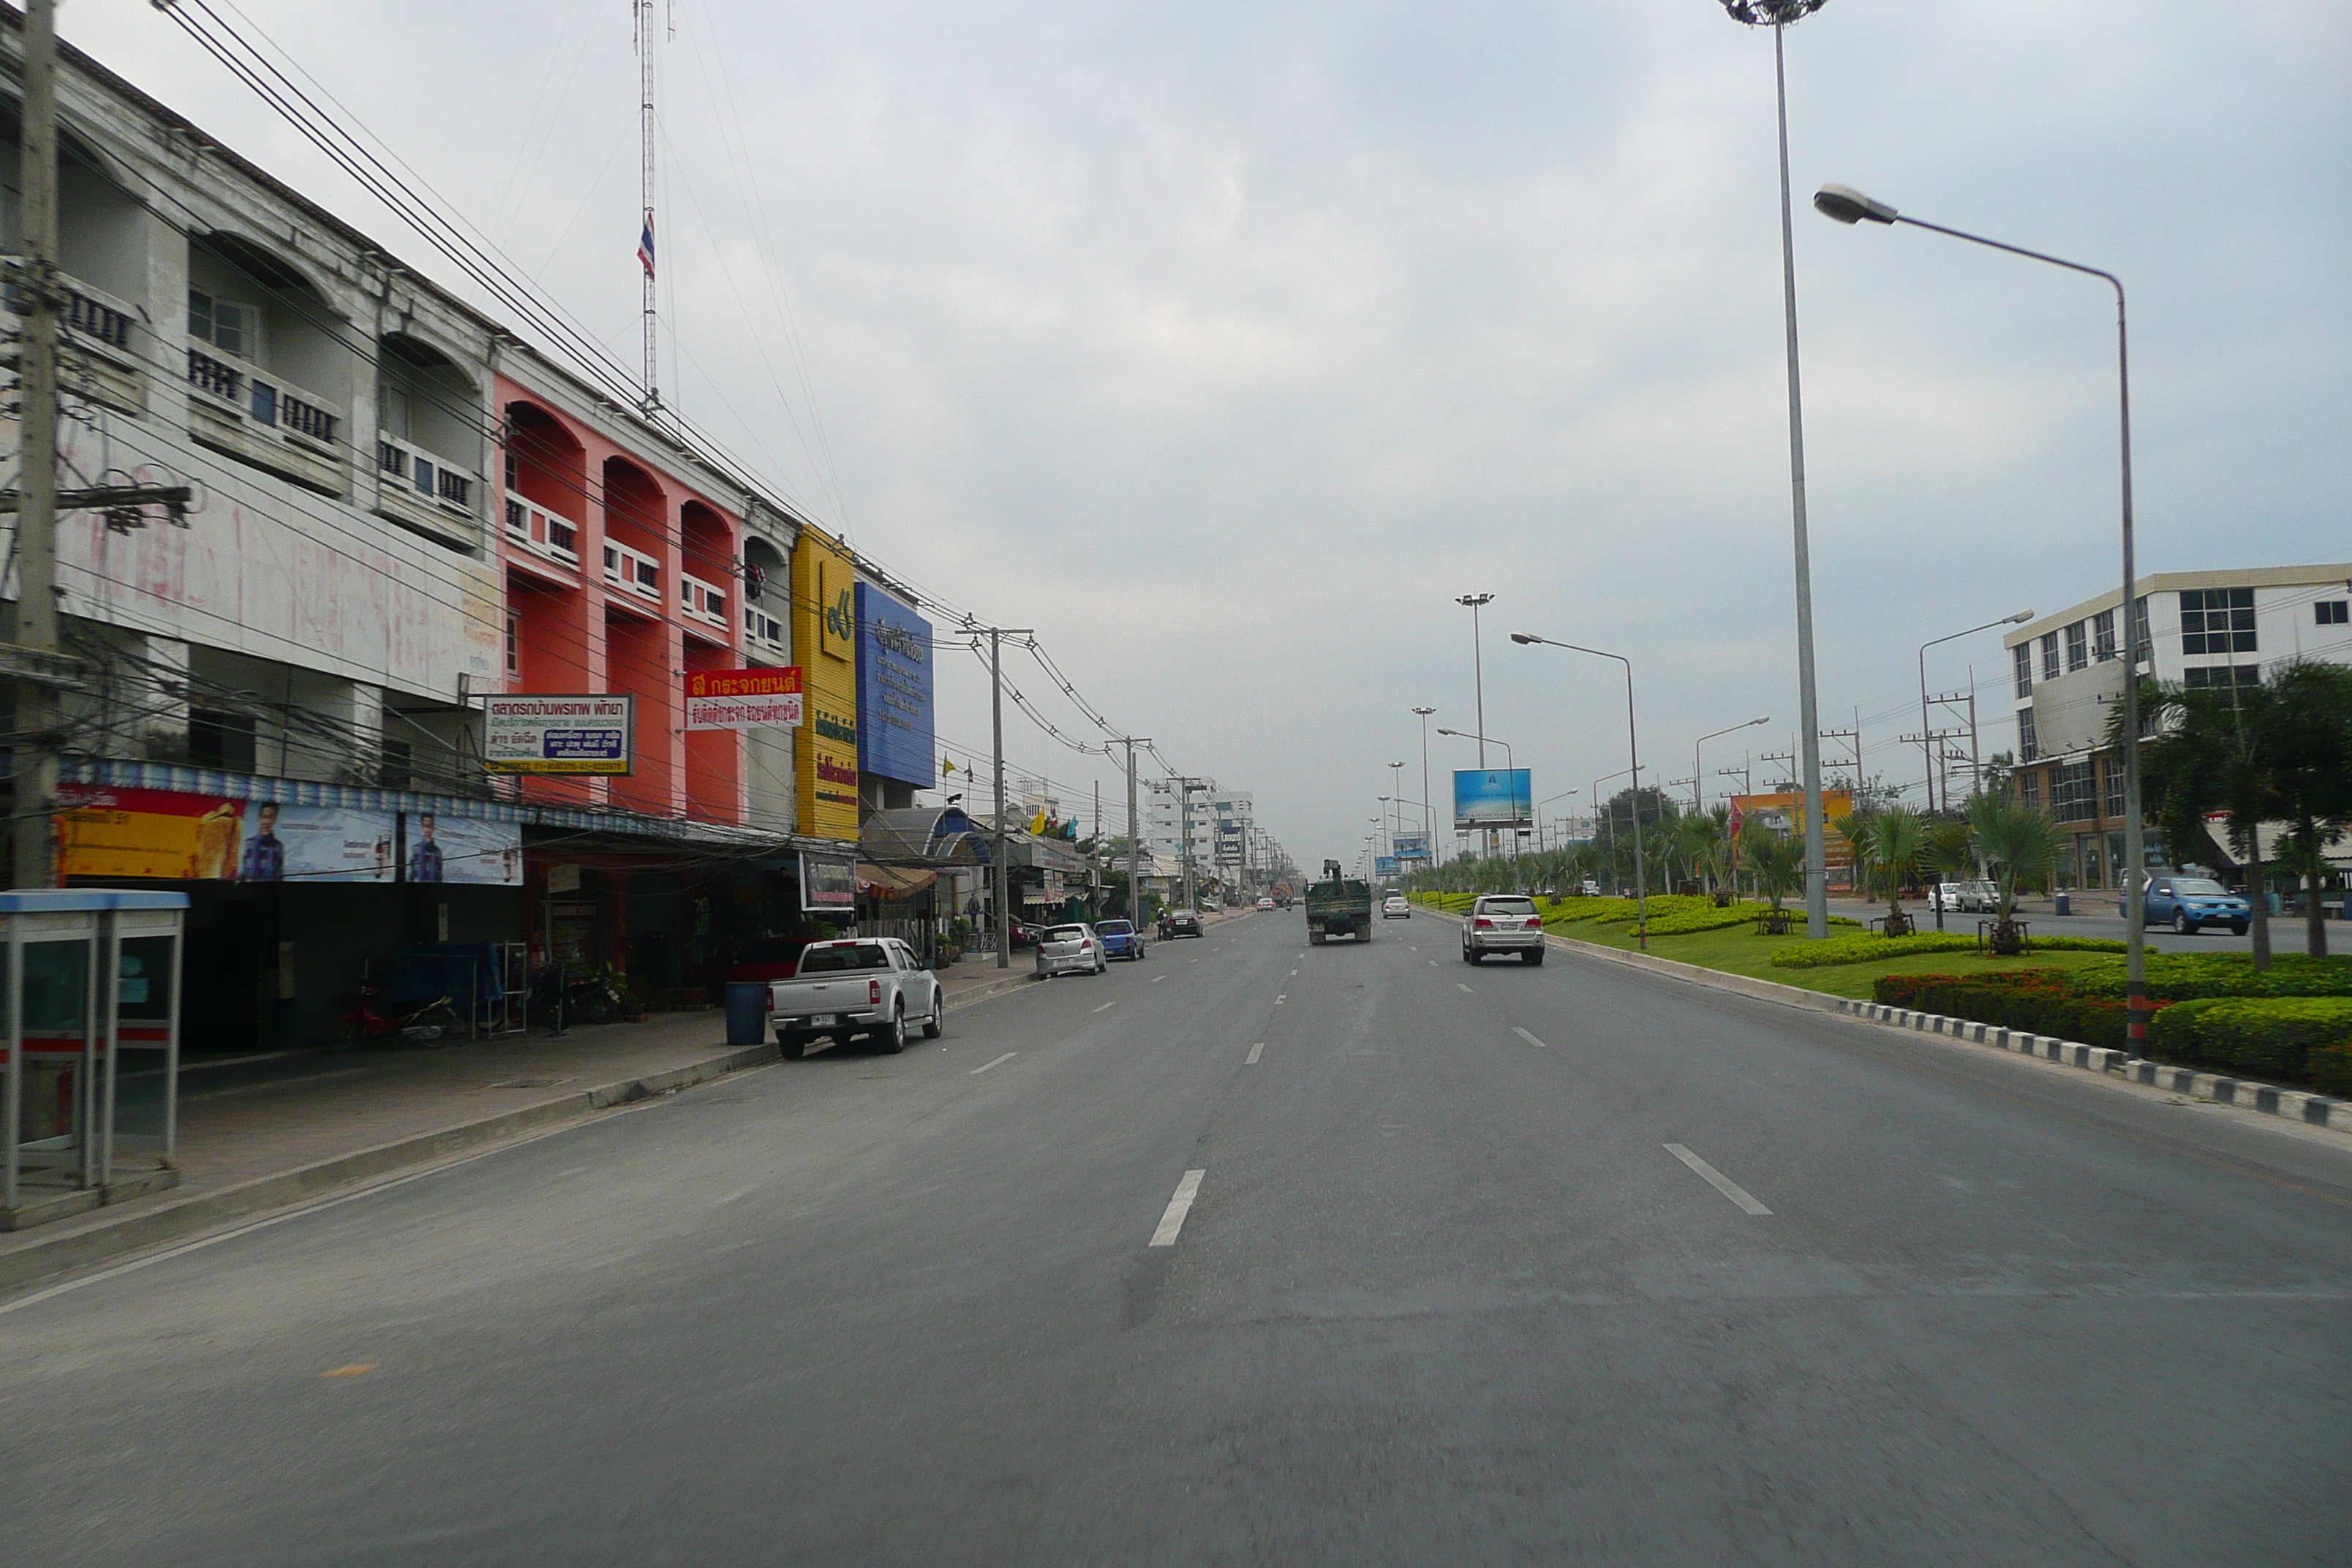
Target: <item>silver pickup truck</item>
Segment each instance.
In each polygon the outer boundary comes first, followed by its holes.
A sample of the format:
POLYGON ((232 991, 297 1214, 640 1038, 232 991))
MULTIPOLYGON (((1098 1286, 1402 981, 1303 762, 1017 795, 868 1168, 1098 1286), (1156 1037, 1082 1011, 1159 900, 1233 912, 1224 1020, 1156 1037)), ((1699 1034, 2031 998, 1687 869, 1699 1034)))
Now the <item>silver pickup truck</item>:
POLYGON ((793 978, 771 982, 770 1019, 782 1057, 799 1060, 812 1040, 826 1036, 842 1044, 861 1037, 872 1037, 889 1055, 904 1051, 910 1027, 919 1026, 925 1038, 938 1038, 943 1031, 944 1004, 940 983, 906 942, 891 938, 851 938, 813 943, 801 953, 793 978))

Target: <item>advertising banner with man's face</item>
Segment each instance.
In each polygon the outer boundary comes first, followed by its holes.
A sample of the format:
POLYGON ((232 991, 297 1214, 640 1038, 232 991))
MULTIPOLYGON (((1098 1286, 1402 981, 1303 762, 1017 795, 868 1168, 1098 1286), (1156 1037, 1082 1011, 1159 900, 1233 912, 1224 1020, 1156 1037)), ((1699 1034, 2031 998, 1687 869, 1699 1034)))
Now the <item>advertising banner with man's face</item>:
POLYGON ((389 882, 396 879, 394 814, 352 808, 283 805, 272 800, 247 800, 168 791, 69 784, 60 787, 59 869, 62 876, 286 882, 389 882))
POLYGON ((520 824, 438 816, 426 813, 404 813, 403 879, 411 882, 505 886, 520 886, 522 879, 521 836, 520 824))

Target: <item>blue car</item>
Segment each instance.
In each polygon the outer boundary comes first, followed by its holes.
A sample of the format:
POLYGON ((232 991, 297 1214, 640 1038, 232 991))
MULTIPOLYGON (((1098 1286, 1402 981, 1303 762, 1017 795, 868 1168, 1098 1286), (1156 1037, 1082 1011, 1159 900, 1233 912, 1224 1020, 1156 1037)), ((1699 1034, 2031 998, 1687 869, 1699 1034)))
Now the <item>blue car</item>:
POLYGON ((2169 925, 2179 934, 2194 934, 2208 924, 2227 925, 2234 934, 2245 934, 2251 923, 2251 908, 2246 899, 2211 879, 2158 874, 2150 879, 2145 901, 2144 921, 2147 926, 2169 925))
POLYGON ((1110 920, 1096 922, 1095 932, 1101 941, 1107 958, 1139 960, 1145 956, 1145 939, 1127 920, 1110 920))

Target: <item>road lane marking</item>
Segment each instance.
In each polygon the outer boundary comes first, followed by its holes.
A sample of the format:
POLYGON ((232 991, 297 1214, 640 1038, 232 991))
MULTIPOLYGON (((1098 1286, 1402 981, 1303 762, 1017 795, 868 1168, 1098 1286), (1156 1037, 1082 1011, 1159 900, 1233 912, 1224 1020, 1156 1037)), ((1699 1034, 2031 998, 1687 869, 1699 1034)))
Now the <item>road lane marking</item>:
POLYGON ((1433 967, 1437 966, 1435 960, 1428 960, 1424 962, 1429 965, 1433 967))
POLYGON ((1148 1245, 1154 1247, 1174 1245, 1191 1208, 1205 1171, 1194 1168, 1185 1172, 1148 1245))
POLYGON ((1168 977, 1163 973, 1153 977, 1152 984, 1158 984, 1164 980, 1168 977))
POLYGON ((1523 1027, 1514 1026, 1514 1033, 1528 1044, 1538 1048, 1548 1048, 1547 1043, 1538 1038, 1523 1027))
POLYGON ((1665 1143, 1663 1147, 1744 1211, 1752 1215, 1770 1215, 1771 1211, 1700 1157, 1678 1143, 1665 1143))
POLYGON ((1275 1005, 1283 1005, 1286 1000, 1286 995, 1277 995, 1275 1005))
POLYGON ((1256 1065, 1259 1061, 1265 1047, 1265 1042, 1259 1042, 1253 1045, 1245 1059, 1245 1065, 1256 1065))
POLYGON ((1299 973, 1298 969, 1295 968, 1289 972, 1289 977, 1296 977, 1299 973))
POLYGON ((1463 983, 1457 982, 1457 988, 1466 994, 1474 994, 1473 988, 1463 983))
POLYGON ((1090 1013, 1097 1014, 1116 1005, 1118 1001, 1114 1000, 1101 1005, 1094 1008, 1090 1009, 1090 1013))
POLYGON ((328 1370, 320 1373, 321 1377, 344 1379, 360 1377, 377 1370, 379 1363, 369 1362, 351 1363, 328 1370))
POLYGON ((1200 961, 1198 957, 1188 959, 1188 963, 1196 963, 1200 961))
POLYGON ((1012 1059, 1020 1053, 1016 1051, 1005 1053, 987 1063, 971 1070, 972 1077, 985 1072, 995 1067, 1012 1059))

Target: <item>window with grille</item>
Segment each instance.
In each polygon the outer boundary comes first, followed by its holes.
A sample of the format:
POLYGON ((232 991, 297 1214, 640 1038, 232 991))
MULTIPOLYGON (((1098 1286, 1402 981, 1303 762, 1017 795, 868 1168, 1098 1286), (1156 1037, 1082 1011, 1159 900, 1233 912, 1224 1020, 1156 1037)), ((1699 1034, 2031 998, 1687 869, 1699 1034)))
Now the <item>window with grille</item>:
POLYGON ((2033 688, 2032 648, 2031 643, 2021 643, 2012 649, 2015 683, 2014 695, 2021 699, 2030 697, 2033 688))
POLYGON ((2040 771, 2022 771, 2018 775, 2020 803, 2029 807, 2037 807, 2041 805, 2042 788, 2042 776, 2040 771))
POLYGON ((2052 811, 2056 819, 2063 822, 2087 820, 2097 812, 2093 763, 2087 759, 2083 762, 2060 763, 2054 771, 2052 793, 2052 811))
POLYGON ((2019 710, 2017 719, 2021 761, 2031 761, 2038 757, 2038 737, 2032 710, 2029 708, 2019 710))
POLYGON ((2315 605, 2315 622, 2319 625, 2347 625, 2348 620, 2352 620, 2352 600, 2318 601, 2315 605))
POLYGON ((2044 635, 2041 640, 2042 679, 2046 681, 2057 679, 2062 673, 2059 648, 2059 636, 2055 631, 2044 635))
POLYGON ((2180 603, 2184 655, 2220 654, 2257 651, 2252 588, 2182 590, 2180 603))
POLYGON ((504 616, 503 629, 504 659, 506 675, 510 679, 520 679, 521 669, 520 626, 520 616, 518 612, 509 609, 504 616))
POLYGON ((2109 759, 2101 765, 2103 783, 2103 815, 2109 819, 2121 819, 2125 814, 2125 773, 2119 759, 2109 759))
POLYGON ((2114 611, 2105 611, 2094 616, 2092 622, 2093 655, 2095 660, 2103 662, 2114 659, 2118 656, 2116 630, 2116 616, 2114 611))
POLYGON ((2085 623, 2079 621, 2071 624, 2064 628, 2066 657, 2066 667, 2069 672, 2079 671, 2086 667, 2088 660, 2085 623))

